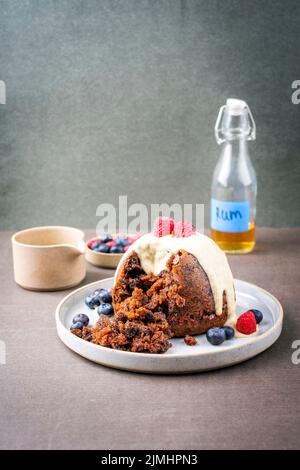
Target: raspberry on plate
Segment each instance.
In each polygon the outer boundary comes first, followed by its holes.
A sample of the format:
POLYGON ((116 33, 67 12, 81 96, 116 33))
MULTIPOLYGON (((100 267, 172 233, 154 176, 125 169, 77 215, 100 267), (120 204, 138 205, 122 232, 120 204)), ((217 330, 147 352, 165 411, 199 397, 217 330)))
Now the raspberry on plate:
POLYGON ((161 237, 172 234, 174 229, 174 220, 170 218, 164 217, 159 217, 155 220, 154 224, 153 235, 157 237, 161 237))
POLYGON ((256 320, 255 316, 252 311, 247 311, 240 315, 239 317, 236 324, 236 329, 241 333, 247 335, 249 335, 256 332, 256 320))

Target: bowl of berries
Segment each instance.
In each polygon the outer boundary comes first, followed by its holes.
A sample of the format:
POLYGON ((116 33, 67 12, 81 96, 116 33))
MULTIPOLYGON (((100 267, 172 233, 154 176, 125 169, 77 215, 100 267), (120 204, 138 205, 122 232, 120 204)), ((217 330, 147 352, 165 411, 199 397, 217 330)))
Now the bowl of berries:
POLYGON ((88 240, 86 244, 86 260, 96 266, 115 269, 124 253, 127 251, 131 244, 139 238, 142 234, 131 234, 121 233, 113 235, 106 233, 101 236, 88 240))

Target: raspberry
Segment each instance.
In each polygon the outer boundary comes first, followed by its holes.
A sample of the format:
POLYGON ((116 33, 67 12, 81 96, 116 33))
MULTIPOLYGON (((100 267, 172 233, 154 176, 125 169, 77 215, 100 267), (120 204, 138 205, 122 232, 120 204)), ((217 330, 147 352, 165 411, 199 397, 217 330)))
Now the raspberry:
POLYGON ((97 242, 99 242, 99 239, 97 238, 95 239, 93 239, 87 243, 88 248, 91 249, 92 249, 92 245, 97 242))
POLYGON ((112 241, 106 242, 106 245, 111 248, 112 247, 116 245, 116 242, 114 240, 110 240, 112 241))
POLYGON ((246 311, 241 315, 239 317, 236 324, 236 329, 241 333, 247 335, 249 335, 255 332, 256 332, 256 319, 254 314, 250 311, 246 311))
POLYGON ((174 228, 174 236, 177 237, 188 237, 192 235, 196 231, 194 227, 187 222, 185 221, 181 222, 176 222, 174 228))
POLYGON ((174 229, 174 220, 170 218, 164 217, 159 217, 155 220, 154 225, 154 227, 153 232, 155 237, 161 237, 172 234, 174 229))

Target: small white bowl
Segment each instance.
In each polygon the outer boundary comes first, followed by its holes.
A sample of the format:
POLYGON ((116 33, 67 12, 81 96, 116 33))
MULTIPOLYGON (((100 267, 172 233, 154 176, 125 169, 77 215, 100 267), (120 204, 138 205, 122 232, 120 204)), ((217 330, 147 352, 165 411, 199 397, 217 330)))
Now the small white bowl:
POLYGON ((105 268, 114 269, 117 267, 123 255, 123 253, 105 253, 97 252, 89 248, 89 244, 93 241, 98 239, 99 238, 95 237, 86 242, 86 251, 85 256, 87 261, 96 266, 105 268))

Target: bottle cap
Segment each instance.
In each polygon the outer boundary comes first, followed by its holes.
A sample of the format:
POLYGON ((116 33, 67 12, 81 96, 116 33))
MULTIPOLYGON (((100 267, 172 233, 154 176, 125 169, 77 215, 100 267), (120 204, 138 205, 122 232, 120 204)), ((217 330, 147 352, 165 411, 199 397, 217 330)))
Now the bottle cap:
POLYGON ((245 101, 233 98, 228 98, 225 105, 220 108, 217 120, 215 126, 215 135, 217 143, 220 144, 228 140, 236 140, 242 138, 248 140, 255 140, 256 136, 256 126, 251 112, 248 105, 245 101))
POLYGON ((247 106, 246 102, 242 100, 232 98, 228 98, 226 102, 226 110, 228 113, 229 114, 234 116, 238 116, 242 114, 244 110, 247 106))

